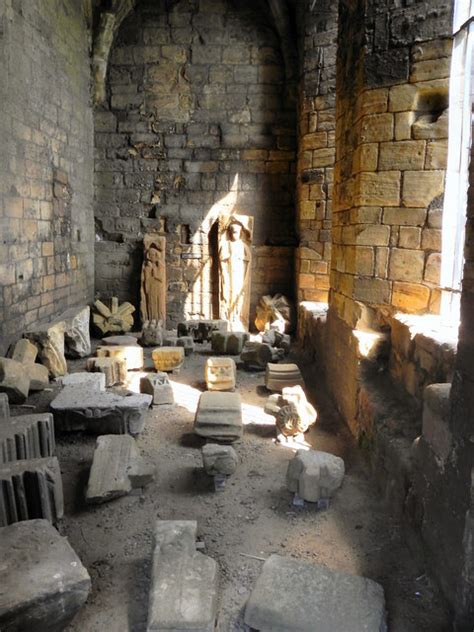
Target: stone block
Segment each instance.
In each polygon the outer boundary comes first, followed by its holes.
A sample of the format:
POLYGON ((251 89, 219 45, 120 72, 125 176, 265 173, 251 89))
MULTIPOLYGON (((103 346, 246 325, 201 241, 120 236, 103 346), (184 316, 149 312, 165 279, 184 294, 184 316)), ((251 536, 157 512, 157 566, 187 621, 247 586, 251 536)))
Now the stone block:
POLYGON ((442 384, 431 384, 424 389, 423 398, 423 411, 422 434, 423 438, 430 446, 436 456, 441 462, 445 462, 448 458, 451 452, 453 444, 452 435, 450 429, 450 401, 451 383, 444 383, 442 384))
POLYGON ((185 355, 183 347, 163 346, 165 347, 158 347, 152 351, 152 357, 156 371, 161 371, 170 372, 180 368, 183 364, 185 355))
POLYGON ((249 334, 246 332, 230 332, 226 333, 220 332, 213 332, 211 339, 211 345, 212 351, 218 354, 239 355, 242 351, 244 344, 249 340, 249 334))
POLYGON ((201 453, 202 451, 203 466, 207 474, 214 476, 221 474, 227 476, 232 475, 236 470, 238 462, 238 456, 234 449, 230 446, 211 443, 207 443, 202 448, 201 453))
POLYGON ((5 393, 8 397, 9 401, 14 404, 20 404, 24 403, 28 395, 30 386, 30 381, 23 365, 11 359, 0 357, 0 392, 5 393))
POLYGON ((154 346, 161 346, 163 343, 163 332, 162 321, 150 320, 152 321, 145 321, 143 324, 142 330, 140 338, 140 344, 145 347, 154 346))
POLYGON ((428 207, 434 199, 443 193, 444 189, 444 181, 445 175, 444 171, 406 171, 404 175, 402 194, 402 202, 405 207, 428 207))
POLYGON ((131 304, 126 302, 119 305, 118 299, 114 296, 111 301, 111 308, 107 307, 102 301, 96 300, 93 307, 92 321, 94 325, 103 335, 110 332, 115 333, 126 333, 132 329, 134 321, 133 314, 135 307, 131 304))
POLYGON ((340 458, 329 453, 313 450, 298 450, 288 465, 286 480, 289 491, 297 493, 299 497, 308 502, 316 502, 321 499, 327 499, 332 497, 337 489, 341 486, 345 472, 344 461, 340 458))
POLYGON ((265 412, 274 415, 276 419, 276 424, 279 434, 285 437, 294 436, 301 434, 307 431, 312 424, 316 421, 317 415, 316 411, 312 405, 307 401, 306 396, 300 385, 292 387, 283 387, 281 395, 274 396, 270 396, 265 407, 265 412))
POLYGON ((0 466, 0 526, 2 527, 19 521, 40 518, 56 523, 63 515, 64 511, 62 482, 59 463, 56 457, 14 461, 5 463, 0 466))
POLYGON ((37 347, 28 340, 24 338, 17 342, 15 346, 12 354, 11 359, 22 364, 31 364, 35 363, 38 352, 37 347))
POLYGON ((164 521, 158 520, 155 528, 151 587, 150 591, 147 632, 181 631, 194 632, 214 632, 217 612, 218 569, 215 561, 195 550, 196 544, 197 523, 193 521, 164 521))
POLYGON ((423 169, 425 158, 425 143, 422 141, 417 141, 405 140, 407 141, 385 143, 381 143, 380 147, 378 168, 381 170, 408 170, 423 169))
POLYGON ((86 502, 93 504, 102 503, 128 494, 134 488, 140 488, 152 481, 154 477, 154 468, 143 459, 138 449, 136 442, 130 435, 104 435, 98 437, 86 492, 86 502))
POLYGON ((25 374, 28 378, 30 382, 29 391, 38 391, 43 390, 49 386, 49 372, 47 367, 41 364, 36 363, 30 364, 23 365, 25 374))
POLYGON ((0 420, 0 464, 18 460, 44 458, 53 456, 55 448, 55 439, 53 417, 50 413, 43 413, 10 417, 6 419, 0 420))
POLYGON ((100 392, 105 391, 106 385, 106 379, 104 373, 79 372, 75 373, 72 373, 57 380, 65 387, 74 387, 87 388, 95 392, 100 392))
POLYGON ((230 358, 211 357, 206 360, 205 369, 205 379, 208 391, 231 391, 235 389, 236 383, 236 366, 234 360, 230 358))
POLYGON ((355 185, 355 206, 400 206, 400 188, 401 176, 399 171, 384 171, 379 173, 363 172, 357 175, 355 185))
POLYGON ((189 356, 194 350, 194 341, 192 336, 182 336, 177 338, 177 346, 182 347, 184 348, 185 356, 189 356))
POLYGON ((127 372, 125 360, 119 358, 103 357, 98 358, 90 358, 87 360, 86 367, 87 371, 103 373, 105 377, 106 388, 107 387, 126 382, 127 378, 127 372))
POLYGON ((394 131, 394 116, 390 113, 383 113, 379 114, 367 115, 362 119, 360 137, 362 143, 374 143, 392 140, 394 131))
POLYGON ((374 278, 362 278, 356 277, 354 280, 353 293, 353 297, 355 300, 373 304, 385 304, 389 302, 390 298, 390 282, 385 280, 374 278))
POLYGON ((199 400, 194 423, 194 430, 196 434, 210 440, 226 443, 231 443, 240 439, 242 435, 242 411, 241 398, 238 393, 219 392, 207 391, 202 394, 199 400))
POLYGON ((412 250, 404 248, 401 249, 393 248, 391 252, 389 264, 389 278, 398 281, 421 282, 423 278, 424 262, 424 252, 417 250, 412 250))
POLYGON ((214 331, 219 331, 224 333, 228 331, 228 322, 225 320, 213 319, 215 320, 188 320, 178 324, 178 337, 183 336, 193 336, 194 342, 201 343, 210 341, 214 331))
POLYGON ((324 566, 305 561, 275 555, 271 555, 264 564, 262 571, 246 604, 244 618, 246 625, 261 632, 317 632, 382 632, 386 631, 385 604, 383 588, 372 580, 332 570, 324 566))
POLYGON ((67 374, 67 363, 65 357, 65 338, 66 324, 63 320, 58 322, 44 325, 25 333, 23 336, 37 346, 40 360, 48 368, 49 372, 52 377, 58 377, 67 374))
POLYGON ((153 396, 152 405, 170 405, 174 404, 174 397, 173 390, 166 372, 158 372, 158 373, 145 376, 140 379, 140 392, 151 395, 153 396))
POLYGON ((386 208, 383 213, 383 223, 388 225, 409 226, 416 226, 420 227, 425 224, 427 212, 425 208, 407 208, 398 207, 394 208, 386 208))
POLYGON ((428 287, 417 283, 396 282, 393 284, 392 301, 392 305, 393 305, 403 311, 415 313, 422 312, 426 310, 428 306, 430 298, 430 291, 428 287))
POLYGON ((412 124, 412 134, 414 139, 427 140, 448 139, 448 133, 449 123, 448 114, 448 110, 444 110, 446 111, 438 118, 434 120, 431 114, 421 116, 412 124))
POLYGON ((91 581, 87 571, 65 537, 60 536, 57 530, 46 520, 33 519, 2 528, 0 532, 0 566, 2 570, 2 589, 0 593, 0 629, 11 632, 58 632, 67 628, 69 623, 86 601, 90 590, 91 581))
POLYGON ((143 369, 144 361, 143 348, 138 345, 121 345, 109 346, 105 346, 101 346, 97 348, 96 353, 97 357, 105 357, 123 360, 127 370, 143 369))
POLYGON ((65 350, 67 357, 76 358, 82 358, 91 354, 90 327, 90 307, 86 306, 81 308, 72 308, 63 313, 59 319, 65 323, 65 331, 64 335, 65 343, 65 350))
POLYGON ((266 343, 255 341, 247 341, 242 350, 240 357, 246 366, 264 369, 270 361, 275 363, 284 358, 285 354, 285 350, 282 348, 273 347, 266 343))
POLYGON ((283 388, 289 387, 300 386, 304 388, 304 380, 299 368, 296 364, 289 363, 285 364, 280 364, 268 363, 266 368, 265 385, 268 390, 282 392, 283 388))
POLYGON ((166 347, 174 347, 178 346, 178 337, 175 335, 166 334, 163 338, 163 345, 166 347))
POLYGON ((55 420, 56 428, 63 431, 70 431, 85 430, 97 434, 137 434, 143 430, 146 412, 152 402, 151 394, 138 394, 123 396, 108 392, 92 392, 86 387, 81 388, 70 386, 63 389, 50 404, 55 420))

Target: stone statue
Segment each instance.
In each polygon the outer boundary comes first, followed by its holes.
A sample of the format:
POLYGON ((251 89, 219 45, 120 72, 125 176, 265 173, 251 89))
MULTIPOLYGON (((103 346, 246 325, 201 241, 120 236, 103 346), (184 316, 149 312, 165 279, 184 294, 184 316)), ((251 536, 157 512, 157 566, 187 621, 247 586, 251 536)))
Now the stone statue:
POLYGON ((152 233, 144 236, 144 258, 141 275, 141 305, 140 307, 142 323, 153 320, 166 322, 166 265, 165 261, 166 249, 166 242, 165 237, 152 233))
POLYGON ((250 293, 251 249, 250 245, 253 231, 253 218, 240 215, 232 215, 219 217, 219 245, 218 249, 219 265, 219 302, 220 318, 228 320, 230 331, 247 331, 249 327, 250 293))

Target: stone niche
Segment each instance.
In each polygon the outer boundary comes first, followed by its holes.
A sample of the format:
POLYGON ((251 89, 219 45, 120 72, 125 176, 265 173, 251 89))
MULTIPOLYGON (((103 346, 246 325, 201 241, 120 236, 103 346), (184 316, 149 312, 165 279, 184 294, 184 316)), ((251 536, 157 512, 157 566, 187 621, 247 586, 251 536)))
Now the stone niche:
POLYGON ((104 296, 114 295, 137 306, 140 301, 140 272, 142 263, 143 235, 157 233, 166 239, 167 328, 187 319, 218 318, 218 297, 213 250, 216 245, 219 217, 238 213, 253 217, 253 227, 249 308, 252 323, 259 296, 278 292, 292 296, 295 212, 294 195, 295 188, 296 90, 286 77, 280 40, 269 13, 252 0, 211 2, 143 0, 122 24, 112 48, 107 83, 108 103, 95 112, 96 252, 96 289, 104 296))

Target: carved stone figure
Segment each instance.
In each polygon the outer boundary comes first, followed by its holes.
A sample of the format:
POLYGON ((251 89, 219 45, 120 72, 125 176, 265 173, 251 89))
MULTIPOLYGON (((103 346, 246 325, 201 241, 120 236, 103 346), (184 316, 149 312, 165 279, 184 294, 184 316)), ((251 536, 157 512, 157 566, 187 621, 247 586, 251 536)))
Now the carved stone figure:
POLYGON ((253 218, 241 215, 232 215, 219 217, 219 246, 218 250, 219 264, 219 300, 220 318, 228 320, 230 331, 246 331, 249 327, 250 293, 251 243, 253 228, 253 218))
POLYGON ((166 322, 166 265, 165 261, 166 247, 166 238, 155 233, 151 233, 144 236, 144 258, 141 275, 141 304, 140 308, 142 323, 153 320, 166 322))

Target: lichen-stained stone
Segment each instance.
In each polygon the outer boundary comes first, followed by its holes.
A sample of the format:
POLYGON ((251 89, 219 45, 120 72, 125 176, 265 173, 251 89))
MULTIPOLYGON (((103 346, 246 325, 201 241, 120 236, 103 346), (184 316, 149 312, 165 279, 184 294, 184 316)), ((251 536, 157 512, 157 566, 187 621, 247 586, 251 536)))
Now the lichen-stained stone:
POLYGON ((28 395, 30 386, 30 380, 23 365, 13 360, 6 358, 0 358, 0 392, 6 393, 10 402, 14 404, 23 404, 28 395))
POLYGON ((308 561, 275 555, 271 555, 264 564, 262 571, 246 604, 244 617, 245 623, 253 629, 263 632, 353 632, 387 632, 384 593, 382 586, 366 577, 349 575, 308 561))
POLYGON ((158 347, 152 351, 152 357, 156 371, 161 371, 170 372, 180 368, 183 364, 185 355, 183 347, 177 347, 166 346, 162 347, 158 347))
POLYGON ((97 357, 107 357, 117 359, 124 360, 126 365, 127 370, 143 369, 144 359, 143 349, 140 345, 133 345, 107 345, 98 347, 96 351, 97 357))
POLYGON ((158 372, 156 373, 145 376, 140 379, 140 392, 152 395, 153 399, 153 405, 170 405, 174 404, 174 396, 172 387, 166 372, 158 372))
POLYGON ((25 333, 24 337, 28 339, 37 346, 39 356, 42 362, 48 369, 52 377, 58 377, 67 374, 67 364, 64 353, 65 349, 65 337, 66 323, 63 321, 53 323, 44 325, 36 328, 25 333))
POLYGON ((63 431, 70 431, 85 430, 97 434, 137 434, 143 430, 145 419, 145 414, 152 402, 152 395, 142 394, 136 394, 124 396, 109 392, 95 392, 86 387, 78 387, 70 386, 64 388, 50 404, 57 428, 63 431))
POLYGON ((201 395, 195 417, 194 426, 195 433, 209 440, 226 443, 231 443, 240 439, 242 435, 242 413, 241 396, 237 393, 206 391, 201 395))
POLYGON ((91 352, 90 329, 90 307, 86 306, 81 308, 72 308, 63 313, 59 319, 65 322, 65 347, 67 356, 73 358, 80 358, 88 356, 91 352))
POLYGON ((18 460, 41 458, 53 456, 55 448, 55 438, 53 417, 51 413, 43 413, 9 417, 5 419, 0 419, 0 464, 18 460))
POLYGON ((208 391, 231 391, 235 389, 236 381, 236 366, 234 360, 230 358, 211 357, 206 360, 205 371, 205 379, 208 391))
POLYGON ((13 461, 5 463, 0 466, 0 526, 6 526, 15 522, 37 518, 43 518, 55 524, 63 516, 64 510, 62 482, 58 459, 54 457, 13 461))
POLYGON ((193 521, 165 521, 157 520, 155 531, 152 570, 152 582, 150 592, 147 632, 181 631, 192 632, 214 632, 217 612, 218 570, 216 562, 212 559, 195 550, 197 523, 193 521))
POLYGON ((299 497, 308 502, 316 502, 321 499, 330 498, 341 485, 344 477, 345 471, 344 461, 340 458, 329 453, 313 450, 298 450, 288 465, 286 480, 289 491, 297 493, 299 497))
POLYGON ((99 372, 105 374, 105 382, 107 387, 127 382, 127 372, 126 363, 124 359, 109 357, 100 357, 98 358, 88 358, 86 365, 87 371, 94 372, 99 372))
POLYGON ((91 581, 87 571, 65 537, 60 536, 58 532, 48 521, 41 519, 33 519, 4 527, 0 531, 0 567, 2 571, 2 580, 0 588, 0 628, 6 632, 57 632, 66 628, 79 609, 84 605, 90 591, 91 581))

